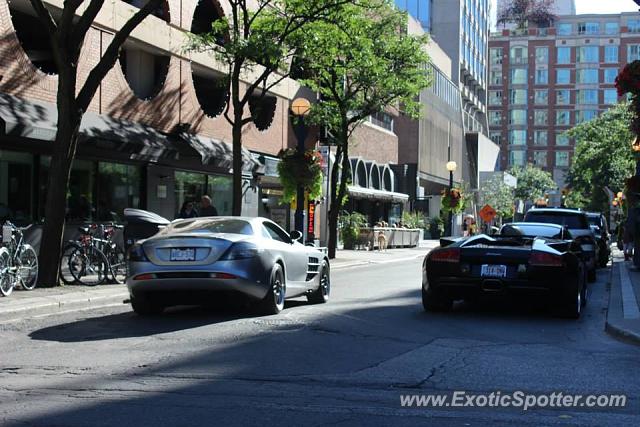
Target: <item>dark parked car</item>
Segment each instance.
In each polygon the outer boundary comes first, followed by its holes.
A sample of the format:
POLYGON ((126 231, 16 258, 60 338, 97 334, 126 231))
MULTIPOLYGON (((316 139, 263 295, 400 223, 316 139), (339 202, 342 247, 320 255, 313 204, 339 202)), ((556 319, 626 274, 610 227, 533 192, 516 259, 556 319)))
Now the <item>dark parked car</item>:
POLYGON ((595 235, 599 250, 599 267, 606 267, 611 254, 611 249, 610 247, 611 239, 606 218, 603 214, 596 212, 586 212, 587 218, 592 229, 595 235))
POLYGON ((424 309, 428 311, 451 309, 453 301, 459 299, 474 299, 482 296, 513 295, 532 295, 546 296, 564 317, 578 318, 586 301, 587 294, 585 265, 581 257, 581 247, 564 227, 552 224, 512 223, 502 227, 500 234, 492 236, 482 235, 458 239, 441 239, 441 246, 430 252, 424 259, 422 271, 422 299, 424 309))
POLYGON ((569 229, 574 239, 581 244, 583 257, 585 261, 587 269, 587 277, 590 282, 596 281, 596 270, 598 266, 599 254, 599 249, 596 241, 596 237, 589 224, 587 216, 585 212, 573 209, 555 208, 535 208, 528 211, 525 215, 524 222, 548 223, 560 225, 569 229))
POLYGON ((152 314, 161 312, 165 307, 186 304, 201 304, 218 299, 224 294, 238 295, 246 299, 253 300, 264 314, 277 314, 283 309, 285 298, 304 296, 312 303, 323 303, 329 300, 330 288, 329 260, 323 253, 315 248, 302 245, 297 240, 300 236, 299 232, 287 233, 276 224, 266 218, 232 217, 201 217, 174 221, 150 238, 136 242, 129 250, 129 275, 126 281, 134 312, 141 314, 152 314))

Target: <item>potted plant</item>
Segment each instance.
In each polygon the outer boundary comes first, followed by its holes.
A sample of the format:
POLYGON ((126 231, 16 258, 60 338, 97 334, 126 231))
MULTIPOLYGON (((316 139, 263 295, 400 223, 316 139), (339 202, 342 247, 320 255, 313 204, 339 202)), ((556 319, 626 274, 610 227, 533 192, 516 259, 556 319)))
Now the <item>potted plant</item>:
POLYGON ((344 245, 344 249, 354 249, 359 237, 361 228, 367 226, 366 218, 363 214, 356 212, 349 213, 345 211, 340 216, 339 223, 341 239, 344 245))

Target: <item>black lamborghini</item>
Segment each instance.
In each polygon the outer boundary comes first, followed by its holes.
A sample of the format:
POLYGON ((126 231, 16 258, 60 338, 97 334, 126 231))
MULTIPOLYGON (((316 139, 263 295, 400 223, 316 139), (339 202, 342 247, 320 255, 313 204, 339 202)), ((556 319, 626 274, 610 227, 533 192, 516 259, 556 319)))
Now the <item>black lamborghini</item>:
POLYGON ((424 309, 428 311, 449 310, 455 300, 476 298, 489 295, 533 295, 546 296, 563 317, 578 318, 586 301, 587 294, 585 265, 582 257, 580 244, 573 240, 568 229, 559 225, 536 223, 513 223, 504 225, 497 235, 479 235, 466 238, 442 238, 440 246, 429 253, 424 259, 422 271, 422 298, 424 309))

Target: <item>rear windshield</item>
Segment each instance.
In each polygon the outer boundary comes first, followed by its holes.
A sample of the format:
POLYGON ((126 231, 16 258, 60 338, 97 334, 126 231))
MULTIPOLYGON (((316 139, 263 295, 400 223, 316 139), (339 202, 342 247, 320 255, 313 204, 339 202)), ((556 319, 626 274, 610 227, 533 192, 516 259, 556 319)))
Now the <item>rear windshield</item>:
POLYGON ((528 212, 526 216, 526 221, 544 223, 556 224, 568 227, 570 229, 588 229, 589 227, 584 214, 580 214, 543 212, 528 212))
POLYGON ((237 219, 195 219, 176 222, 167 227, 164 231, 168 233, 226 233, 235 234, 252 235, 253 231, 252 227, 248 221, 237 219))
POLYGON ((507 224, 502 227, 500 234, 504 236, 519 236, 542 237, 558 239, 562 238, 562 230, 556 227, 540 225, 530 225, 519 223, 521 224, 507 224))
POLYGON ((588 221, 590 225, 595 225, 599 226, 600 224, 600 217, 598 216, 587 216, 588 221))

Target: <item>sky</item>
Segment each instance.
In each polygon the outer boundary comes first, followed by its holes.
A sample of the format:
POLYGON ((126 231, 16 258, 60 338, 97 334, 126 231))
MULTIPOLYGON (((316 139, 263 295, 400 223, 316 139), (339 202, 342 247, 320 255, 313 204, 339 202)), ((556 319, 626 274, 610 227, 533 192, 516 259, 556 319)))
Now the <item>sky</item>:
MULTIPOLYGON (((624 12, 637 12, 640 8, 639 6, 635 4, 633 0, 576 0, 576 11, 578 14, 597 13, 610 13, 608 14, 624 12)), ((492 13, 492 22, 495 22, 496 0, 490 0, 492 13)))

